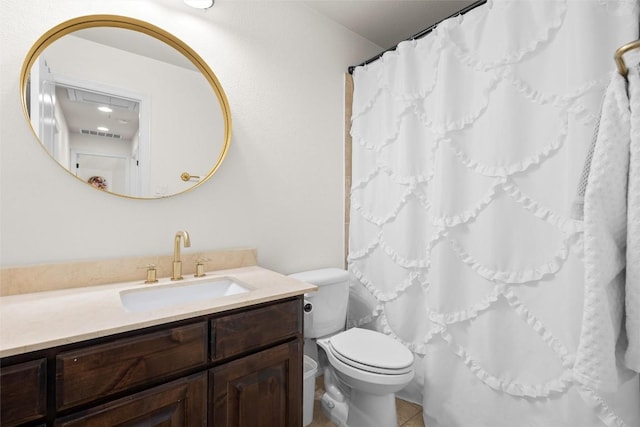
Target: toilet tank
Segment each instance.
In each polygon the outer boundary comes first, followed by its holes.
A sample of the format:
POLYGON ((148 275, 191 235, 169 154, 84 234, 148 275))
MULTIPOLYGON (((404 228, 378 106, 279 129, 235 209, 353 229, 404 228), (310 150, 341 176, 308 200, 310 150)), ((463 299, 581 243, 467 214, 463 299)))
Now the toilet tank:
POLYGON ((298 280, 318 286, 318 291, 305 294, 305 299, 312 304, 311 312, 305 313, 304 324, 304 338, 318 338, 344 330, 346 322, 347 308, 349 297, 349 274, 346 270, 335 268, 327 268, 291 274, 290 276, 298 280))

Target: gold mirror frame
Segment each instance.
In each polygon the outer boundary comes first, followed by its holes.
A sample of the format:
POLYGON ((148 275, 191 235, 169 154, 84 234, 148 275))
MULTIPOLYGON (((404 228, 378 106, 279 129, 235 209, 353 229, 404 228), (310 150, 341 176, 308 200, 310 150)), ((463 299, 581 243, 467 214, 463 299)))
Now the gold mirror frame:
POLYGON ((21 97, 23 112, 37 140, 54 161, 58 164, 68 173, 78 180, 83 181, 68 169, 58 163, 41 141, 37 132, 33 127, 29 114, 26 90, 32 67, 45 49, 54 42, 64 36, 79 30, 96 27, 112 27, 132 30, 146 34, 172 47, 189 59, 207 80, 214 92, 220 105, 224 126, 224 139, 222 148, 217 160, 208 173, 192 186, 182 191, 159 197, 137 197, 108 191, 109 194, 130 199, 151 200, 165 198, 188 192, 201 185, 205 182, 217 171, 227 154, 231 139, 231 114, 228 101, 221 85, 214 73, 202 58, 191 48, 185 43, 165 30, 143 21, 128 17, 116 15, 88 15, 66 21, 52 28, 39 38, 30 49, 22 66, 20 76, 21 97))

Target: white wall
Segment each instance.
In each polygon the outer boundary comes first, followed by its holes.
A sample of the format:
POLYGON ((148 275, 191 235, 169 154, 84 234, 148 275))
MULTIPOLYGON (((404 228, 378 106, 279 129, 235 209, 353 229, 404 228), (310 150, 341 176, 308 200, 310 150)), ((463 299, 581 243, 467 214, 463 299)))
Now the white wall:
POLYGON ((117 155, 130 158, 133 142, 129 140, 111 140, 84 134, 74 133, 70 135, 69 142, 70 149, 85 152, 109 155, 117 155))
POLYGON ((0 7, 0 97, 0 266, 171 253, 174 231, 185 228, 192 235, 192 251, 234 247, 257 247, 260 265, 285 273, 325 266, 342 266, 343 255, 343 81, 346 68, 377 53, 380 48, 295 2, 218 0, 213 9, 203 12, 188 9, 180 0, 55 0, 2 0, 0 7), (233 121, 233 139, 226 161, 211 180, 191 192, 161 200, 132 200, 99 192, 76 180, 51 160, 35 140, 20 106, 19 72, 26 53, 39 36, 61 21, 89 14, 123 14, 160 26, 192 46, 213 69, 228 95, 233 121))

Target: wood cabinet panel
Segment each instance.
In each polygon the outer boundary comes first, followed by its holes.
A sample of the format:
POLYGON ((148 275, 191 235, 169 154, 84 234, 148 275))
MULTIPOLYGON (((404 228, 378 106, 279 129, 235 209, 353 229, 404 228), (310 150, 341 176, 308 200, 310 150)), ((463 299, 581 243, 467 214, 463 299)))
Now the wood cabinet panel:
POLYGON ((2 402, 0 413, 0 421, 2 426, 14 426, 29 421, 44 417, 46 413, 46 359, 39 359, 10 366, 3 366, 0 370, 0 398, 2 402))
POLYGON ((177 380, 125 398, 117 400, 108 404, 102 405, 56 421, 54 426, 67 427, 93 426, 100 427, 118 426, 122 427, 129 426, 203 427, 207 425, 206 406, 207 392, 207 373, 203 372, 189 377, 177 380))
POLYGON ((209 387, 210 399, 209 422, 212 427, 299 427, 302 422, 302 407, 301 403, 302 389, 301 342, 293 341, 216 367, 211 370, 209 387))
POLYGON ((39 351, 0 360, 0 426, 28 425, 49 426, 202 426, 299 427, 302 422, 302 295, 227 313, 210 314, 166 325, 39 351))
POLYGON ((206 365, 208 335, 206 321, 190 325, 182 326, 129 338, 121 339, 108 343, 60 353, 56 359, 56 406, 58 410, 64 409, 100 398, 192 368, 206 365))
POLYGON ((291 300, 258 308, 248 311, 232 314, 219 318, 211 320, 211 331, 212 335, 211 356, 213 360, 219 360, 259 348, 297 335, 302 333, 302 305, 300 300, 291 300))

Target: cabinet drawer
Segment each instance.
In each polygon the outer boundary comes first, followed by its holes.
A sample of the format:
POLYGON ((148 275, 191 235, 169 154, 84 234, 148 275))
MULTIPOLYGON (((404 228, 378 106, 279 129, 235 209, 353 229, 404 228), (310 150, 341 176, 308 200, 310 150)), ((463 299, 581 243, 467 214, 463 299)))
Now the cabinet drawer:
POLYGON ((207 364, 207 322, 201 322, 195 324, 182 326, 129 338, 119 339, 106 343, 61 353, 56 358, 56 406, 58 410, 64 409, 110 395, 149 382, 207 364))
POLYGON ((84 411, 65 418, 56 420, 55 427, 109 426, 134 426, 205 427, 207 422, 207 374, 204 372, 190 377, 180 379, 122 399, 84 411))
POLYGON ((0 390, 1 402, 0 419, 3 426, 12 426, 42 417, 46 414, 46 359, 39 359, 10 366, 2 367, 0 372, 0 390))
POLYGON ((248 311, 229 315, 211 320, 212 339, 211 344, 211 356, 213 360, 219 360, 271 344, 297 335, 302 333, 302 301, 298 299, 266 306, 248 311))

